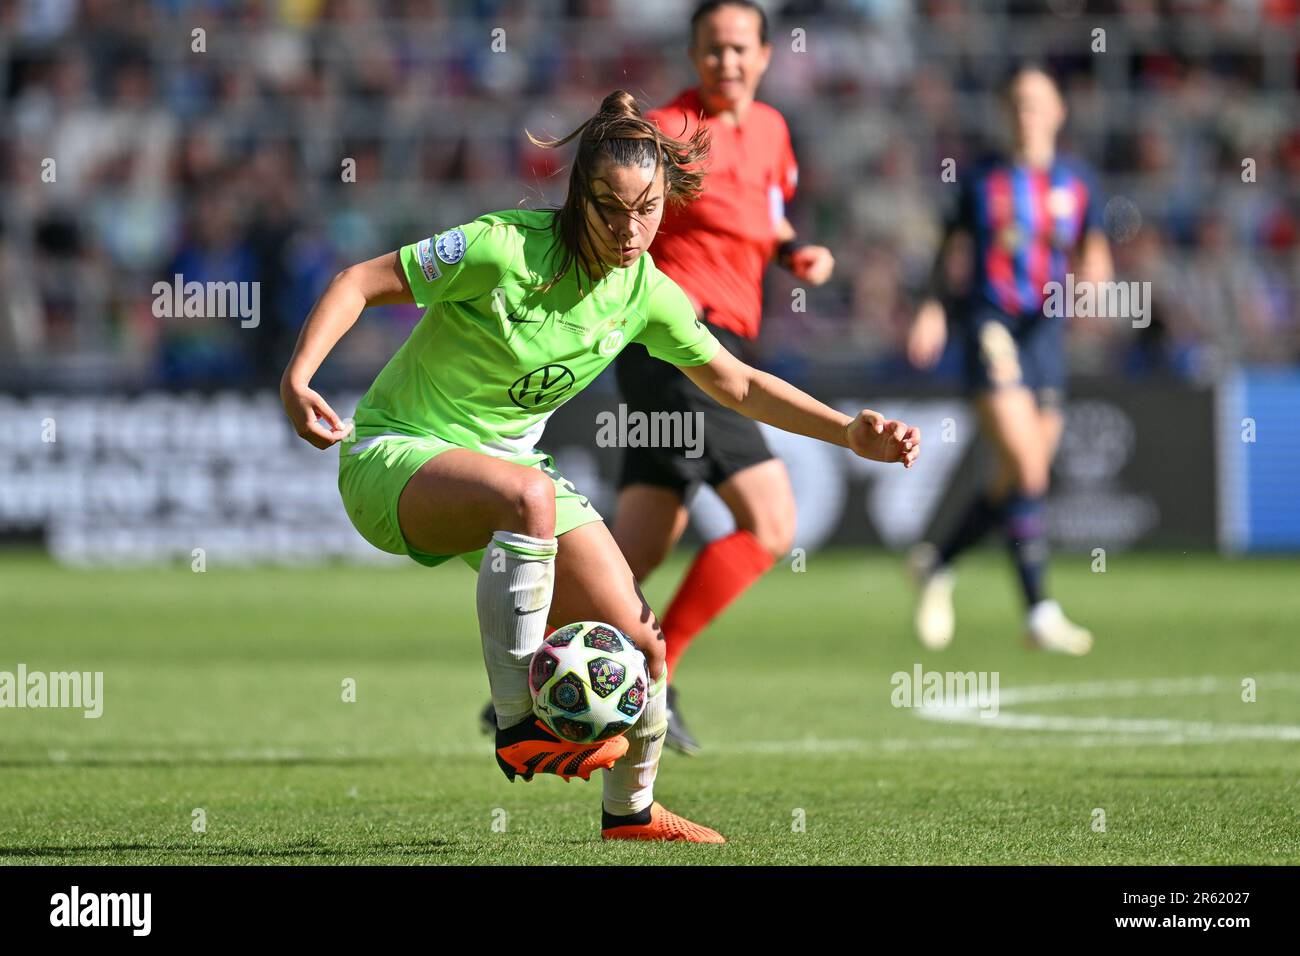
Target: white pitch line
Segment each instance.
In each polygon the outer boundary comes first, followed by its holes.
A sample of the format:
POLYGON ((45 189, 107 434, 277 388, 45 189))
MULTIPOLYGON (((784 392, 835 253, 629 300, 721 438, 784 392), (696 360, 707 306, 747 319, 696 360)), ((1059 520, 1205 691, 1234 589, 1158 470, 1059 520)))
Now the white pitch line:
MULTIPOLYGON (((1005 704, 1054 700, 1083 699, 1127 698, 1149 696, 1171 696, 1220 693, 1231 689, 1240 691, 1240 682, 1218 676, 1187 678, 1155 678, 1051 684, 1009 689, 1000 692, 1000 701, 1005 704)), ((1255 676, 1257 689, 1300 690, 1300 675, 1288 673, 1276 673, 1255 676)))
MULTIPOLYGON (((1190 696, 1240 691, 1240 682, 1220 677, 1208 676, 1195 678, 1151 679, 1043 685, 1009 689, 998 694, 998 713, 986 717, 978 706, 922 707, 914 710, 919 718, 941 722, 1004 729, 1159 738, 1158 742, 1172 744, 1247 740, 1300 741, 1300 725, 1225 723, 1165 719, 1065 716, 1004 712, 1002 708, 1028 702, 1122 699, 1145 697, 1190 696)), ((1256 689, 1300 689, 1300 674, 1269 674, 1256 677, 1256 689)))

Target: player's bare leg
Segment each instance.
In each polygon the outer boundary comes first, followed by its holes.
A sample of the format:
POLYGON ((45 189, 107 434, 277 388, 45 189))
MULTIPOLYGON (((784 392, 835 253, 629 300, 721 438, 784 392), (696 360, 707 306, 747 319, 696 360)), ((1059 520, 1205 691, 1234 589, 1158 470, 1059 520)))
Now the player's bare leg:
POLYGON ((739 471, 717 486, 717 493, 730 510, 738 528, 752 533, 762 548, 775 560, 787 555, 793 544, 796 515, 794 494, 786 466, 780 459, 772 458, 739 471))
POLYGON ((1051 407, 1040 408, 1038 414, 1040 429, 1049 465, 1055 457, 1060 441, 1064 425, 1064 415, 1059 409, 1051 407))
POLYGON ((584 746, 560 739, 534 718, 527 676, 531 657, 544 638, 554 585, 557 544, 555 534, 555 492, 552 480, 539 470, 457 448, 430 460, 409 480, 399 500, 397 520, 410 547, 432 554, 463 553, 485 547, 477 588, 477 604, 483 650, 497 723, 496 750, 498 764, 511 781, 518 774, 529 780, 536 771, 588 778, 594 770, 610 767, 628 748, 622 737, 584 746))
POLYGON ((678 492, 670 488, 646 484, 633 484, 623 488, 619 494, 616 515, 611 530, 614 539, 625 558, 637 582, 645 582, 653 571, 659 567, 680 539, 688 523, 689 515, 678 492))
POLYGON ((587 619, 608 622, 628 636, 645 655, 652 686, 642 717, 624 737, 628 744, 627 755, 605 773, 602 813, 602 837, 609 839, 668 840, 708 843, 725 842, 718 833, 673 814, 654 801, 653 791, 667 723, 665 647, 657 619, 642 595, 630 568, 608 528, 599 522, 578 527, 561 536, 550 620, 554 626, 587 619))

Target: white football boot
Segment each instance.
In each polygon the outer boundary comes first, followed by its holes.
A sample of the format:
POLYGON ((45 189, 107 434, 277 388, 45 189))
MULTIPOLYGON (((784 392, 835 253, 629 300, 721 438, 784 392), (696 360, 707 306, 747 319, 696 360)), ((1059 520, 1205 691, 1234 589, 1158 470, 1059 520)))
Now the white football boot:
POLYGON ((952 599, 955 578, 951 569, 938 567, 938 551, 933 545, 923 542, 910 549, 908 563, 919 592, 914 613, 914 629, 919 642, 926 648, 933 651, 943 650, 951 643, 955 626, 955 614, 952 599))
POLYGON ((1086 655, 1093 647, 1093 636, 1088 630, 1070 621, 1064 614, 1059 604, 1054 599, 1037 602, 1029 611, 1027 617, 1027 637, 1032 645, 1047 651, 1078 656, 1086 655))

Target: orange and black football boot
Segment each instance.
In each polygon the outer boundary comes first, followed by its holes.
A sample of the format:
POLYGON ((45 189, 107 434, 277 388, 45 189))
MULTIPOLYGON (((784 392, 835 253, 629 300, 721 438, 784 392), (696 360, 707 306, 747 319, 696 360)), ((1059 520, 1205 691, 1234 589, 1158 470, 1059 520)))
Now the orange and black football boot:
POLYGON ((530 716, 514 726, 496 732, 496 759, 502 770, 511 782, 519 775, 527 782, 537 773, 556 774, 567 781, 575 776, 587 781, 594 770, 608 769, 628 751, 628 741, 622 735, 601 741, 577 743, 557 737, 540 719, 530 716))
POLYGON ((655 801, 648 809, 627 817, 620 817, 602 811, 602 838, 606 840, 632 840, 673 841, 712 844, 722 844, 727 841, 721 834, 709 828, 692 822, 668 810, 655 801))

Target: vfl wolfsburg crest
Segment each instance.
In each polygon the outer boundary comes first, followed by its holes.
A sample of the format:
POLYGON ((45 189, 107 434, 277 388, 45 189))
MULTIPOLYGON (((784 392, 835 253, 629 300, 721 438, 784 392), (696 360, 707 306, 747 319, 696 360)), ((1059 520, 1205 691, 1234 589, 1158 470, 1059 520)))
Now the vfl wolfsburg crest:
POLYGON ((624 345, 625 335, 621 329, 614 329, 606 334, 600 341, 598 347, 598 352, 603 356, 610 356, 618 353, 624 345))

